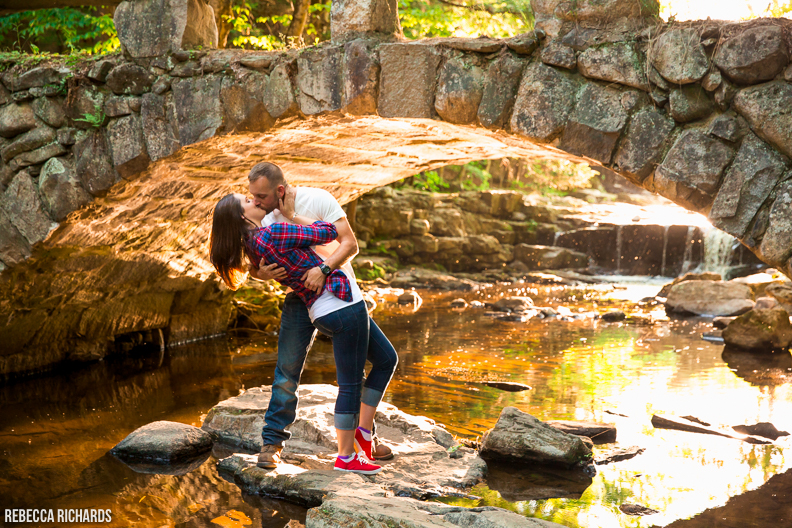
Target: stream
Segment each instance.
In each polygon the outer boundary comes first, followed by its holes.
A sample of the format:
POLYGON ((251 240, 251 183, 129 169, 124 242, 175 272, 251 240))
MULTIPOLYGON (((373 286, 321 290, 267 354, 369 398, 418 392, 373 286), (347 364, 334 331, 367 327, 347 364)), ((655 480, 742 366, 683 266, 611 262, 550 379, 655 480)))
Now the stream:
MULTIPOLYGON (((493 466, 486 481, 468 492, 481 499, 444 499, 465 506, 494 505, 575 528, 706 526, 688 518, 722 508, 737 498, 757 507, 731 507, 727 526, 754 527, 779 526, 771 510, 765 519, 753 512, 778 494, 764 486, 772 477, 790 479, 792 437, 783 437, 772 445, 752 445, 733 439, 653 428, 650 421, 652 414, 692 415, 711 423, 733 425, 770 421, 780 430, 792 431, 792 354, 776 355, 764 362, 745 354, 723 354, 723 346, 701 340, 701 334, 712 329, 710 318, 669 319, 661 306, 640 303, 638 299, 656 294, 663 282, 644 277, 613 277, 608 284, 576 288, 515 283, 492 286, 470 294, 418 291, 424 301, 418 310, 382 302, 373 315, 399 352, 400 363, 384 400, 409 413, 431 417, 459 437, 473 440, 494 425, 502 408, 511 405, 542 419, 590 420, 614 423, 618 429, 618 445, 643 447, 646 451, 630 460, 600 466, 593 480, 557 471, 516 471, 493 466), (573 315, 621 309, 632 316, 628 322, 608 323, 582 315, 579 320, 532 319, 524 323, 489 318, 483 308, 450 309, 449 302, 456 297, 487 302, 510 295, 529 295, 538 306, 567 307, 573 315), (488 387, 485 381, 507 381, 528 384, 533 390, 511 393, 488 387), (618 511, 623 503, 639 504, 660 511, 645 517, 631 517, 618 511)), ((214 456, 184 475, 137 474, 106 453, 135 428, 157 420, 171 420, 199 426, 211 406, 248 388, 271 383, 276 359, 276 336, 256 339, 222 338, 171 348, 163 355, 153 352, 115 358, 73 370, 20 380, 0 386, 0 489, 3 508, 88 508, 112 510, 112 526, 240 526, 283 527, 290 519, 305 520, 305 509, 284 502, 246 495, 216 474, 214 456)), ((302 383, 335 383, 330 342, 319 338, 310 354, 302 383)), ((595 446, 595 453, 612 445, 595 446)))

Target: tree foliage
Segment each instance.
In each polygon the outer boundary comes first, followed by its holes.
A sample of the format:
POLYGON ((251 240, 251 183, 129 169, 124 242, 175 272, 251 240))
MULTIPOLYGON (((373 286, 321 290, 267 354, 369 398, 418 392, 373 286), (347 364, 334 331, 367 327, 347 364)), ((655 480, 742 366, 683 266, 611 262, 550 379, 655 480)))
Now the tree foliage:
POLYGON ((36 52, 41 49, 57 53, 79 51, 85 51, 96 54, 113 52, 120 46, 112 17, 106 9, 93 7, 83 8, 53 8, 20 12, 0 18, 0 49, 7 51, 15 50, 36 52))

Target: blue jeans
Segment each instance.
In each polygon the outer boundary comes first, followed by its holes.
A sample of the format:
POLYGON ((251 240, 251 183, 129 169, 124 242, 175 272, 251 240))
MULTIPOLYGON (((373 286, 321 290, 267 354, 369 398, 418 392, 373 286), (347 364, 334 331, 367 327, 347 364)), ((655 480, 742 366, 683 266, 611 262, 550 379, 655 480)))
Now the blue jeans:
MULTIPOLYGON (((316 329, 310 319, 307 307, 295 293, 289 293, 286 297, 282 313, 278 347, 278 356, 272 388, 272 395, 265 418, 266 423, 262 432, 263 445, 271 444, 283 446, 292 434, 284 429, 294 422, 298 402, 297 391, 307 355, 313 343, 316 329)), ((358 399, 358 403, 353 415, 345 420, 356 422, 360 399, 368 405, 377 406, 396 368, 398 357, 394 348, 373 320, 366 315, 368 330, 366 357, 373 365, 358 399)), ((317 327, 324 318, 355 308, 357 304, 317 319, 317 327)), ((356 333, 362 328, 358 310, 355 311, 356 333)), ((339 358, 334 337, 334 353, 338 370, 339 358)), ((344 383, 347 378, 347 369, 345 361, 344 374, 344 383)), ((362 309, 365 314, 365 303, 359 303, 362 309)), ((323 330, 333 330, 323 324, 323 330)), ((339 374, 339 388, 343 380, 339 374)), ((345 406, 350 400, 345 396, 345 406)), ((342 333, 337 336, 344 340, 342 333)), ((361 360, 360 371, 364 366, 361 360)), ((339 389, 339 400, 342 393, 339 389)))

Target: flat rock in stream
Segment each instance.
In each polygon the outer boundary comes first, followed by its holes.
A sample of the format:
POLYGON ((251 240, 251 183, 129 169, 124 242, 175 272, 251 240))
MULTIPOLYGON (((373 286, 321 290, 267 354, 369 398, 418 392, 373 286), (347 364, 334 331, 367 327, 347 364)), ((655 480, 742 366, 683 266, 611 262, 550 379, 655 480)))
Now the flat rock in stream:
POLYGON ((753 444, 770 444, 771 442, 754 436, 738 434, 733 434, 726 430, 718 429, 714 427, 706 426, 700 424, 683 418, 671 417, 667 417, 659 415, 653 415, 651 421, 652 425, 656 428, 669 429, 720 436, 744 441, 753 444))
POLYGON ((533 388, 524 384, 512 382, 490 381, 485 381, 484 385, 494 388, 510 392, 519 392, 529 390, 533 388))
POLYGON ((558 420, 549 420, 544 423, 554 428, 569 434, 577 436, 589 437, 595 444, 609 443, 616 441, 617 431, 614 424, 598 422, 584 421, 558 420))
POLYGON ((390 285, 395 288, 401 288, 405 289, 414 288, 423 288, 450 291, 448 290, 463 291, 476 291, 482 287, 481 283, 463 278, 458 278, 447 274, 432 270, 421 268, 411 268, 397 271, 392 278, 390 285))
POLYGON ((732 429, 737 432, 742 434, 762 437, 772 439, 770 440, 775 440, 783 436, 789 436, 790 433, 783 431, 779 431, 772 423, 766 422, 761 422, 753 425, 741 425, 733 426, 732 429))
POLYGON ((619 506, 620 511, 625 514, 635 516, 640 516, 651 515, 659 513, 659 511, 641 505, 625 503, 619 506))
POLYGON ((168 464, 185 462, 198 457, 207 453, 212 449, 213 442, 210 434, 196 427, 186 424, 167 421, 158 421, 140 427, 131 433, 111 450, 111 454, 125 462, 147 462, 157 464, 168 464))
MULTIPOLYGON (((265 470, 255 467, 255 457, 238 454, 221 461, 217 467, 232 477, 246 492, 263 494, 310 506, 320 504, 322 494, 334 490, 336 486, 348 487, 354 484, 345 481, 339 484, 338 475, 346 474, 333 471, 337 447, 333 422, 333 409, 338 389, 333 385, 300 385, 296 420, 288 429, 293 433, 282 454, 283 462, 276 470, 265 470)), ((383 472, 371 477, 353 476, 362 480, 354 481, 372 492, 383 493, 387 490, 397 495, 422 499, 449 494, 456 494, 480 481, 486 472, 486 464, 472 448, 459 447, 451 454, 446 450, 457 444, 452 435, 427 418, 409 415, 386 403, 380 403, 376 417, 378 437, 394 451, 395 459, 383 463, 383 472)), ((239 396, 219 403, 209 413, 202 428, 216 436, 224 444, 256 452, 262 447, 260 435, 271 393, 271 387, 250 388, 239 396)))
POLYGON ((645 451, 645 449, 637 446, 632 446, 624 448, 617 447, 595 453, 594 460, 596 465, 605 465, 611 463, 618 462, 631 459, 645 451))

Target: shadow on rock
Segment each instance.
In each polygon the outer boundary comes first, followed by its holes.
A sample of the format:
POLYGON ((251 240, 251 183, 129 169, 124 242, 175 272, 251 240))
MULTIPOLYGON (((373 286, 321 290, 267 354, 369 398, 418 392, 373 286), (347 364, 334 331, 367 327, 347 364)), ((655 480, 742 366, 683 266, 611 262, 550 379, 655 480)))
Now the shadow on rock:
POLYGON ((579 499, 592 482, 592 478, 580 471, 558 468, 537 468, 536 466, 508 464, 491 461, 488 465, 488 471, 486 482, 489 488, 499 492, 504 499, 510 502, 559 498, 579 499))
POLYGON ((762 353, 747 352, 727 347, 723 352, 722 357, 732 371, 738 376, 753 385, 762 386, 773 386, 792 383, 792 355, 788 352, 762 353))

